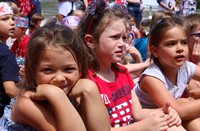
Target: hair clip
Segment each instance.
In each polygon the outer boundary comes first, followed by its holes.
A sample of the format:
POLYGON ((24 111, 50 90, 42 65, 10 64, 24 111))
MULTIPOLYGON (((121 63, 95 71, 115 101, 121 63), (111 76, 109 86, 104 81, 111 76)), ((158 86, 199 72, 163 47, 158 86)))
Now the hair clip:
POLYGON ((96 21, 100 20, 103 15, 105 12, 106 11, 110 9, 117 10, 121 12, 126 15, 127 14, 128 16, 128 11, 126 7, 124 5, 118 4, 115 3, 114 5, 110 7, 108 4, 106 4, 104 0, 95 0, 91 2, 88 7, 86 13, 87 11, 87 14, 91 16, 91 19, 89 23, 87 32, 88 34, 92 33, 90 32, 93 25, 94 21, 96 21))
POLYGON ((89 34, 91 29, 94 22, 95 21, 99 20, 104 13, 108 8, 108 6, 105 2, 104 0, 94 0, 96 1, 92 1, 89 5, 86 12, 91 16, 91 18, 88 28, 87 33, 89 34))
POLYGON ((99 19, 107 8, 105 7, 107 6, 104 0, 94 0, 96 1, 92 1, 89 5, 87 11, 88 14, 92 16, 94 20, 95 20, 99 19))

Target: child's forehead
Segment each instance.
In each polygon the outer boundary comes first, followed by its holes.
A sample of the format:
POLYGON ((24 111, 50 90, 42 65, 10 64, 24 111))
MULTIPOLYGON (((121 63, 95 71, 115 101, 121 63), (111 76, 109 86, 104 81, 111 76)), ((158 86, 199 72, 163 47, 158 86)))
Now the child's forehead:
POLYGON ((118 25, 126 27, 126 25, 128 22, 123 19, 114 19, 116 20, 111 20, 109 24, 108 24, 106 28, 110 28, 112 26, 118 25))
POLYGON ((47 46, 43 49, 46 51, 51 50, 63 51, 67 50, 68 52, 69 50, 62 46, 61 45, 63 44, 56 43, 58 44, 53 44, 45 45, 47 46))
POLYGON ((176 26, 174 27, 169 29, 162 33, 161 39, 163 40, 166 39, 176 39, 181 38, 181 39, 189 37, 188 36, 188 35, 184 28, 181 26, 176 26))
POLYGON ((175 26, 168 28, 167 28, 165 32, 169 32, 175 30, 182 32, 186 31, 185 30, 182 26, 176 25, 175 26))
POLYGON ((74 55, 73 51, 72 51, 69 49, 67 49, 61 46, 48 45, 48 46, 41 51, 40 59, 48 58, 52 58, 53 57, 57 59, 59 55, 60 56, 65 57, 71 56, 74 57, 74 55))

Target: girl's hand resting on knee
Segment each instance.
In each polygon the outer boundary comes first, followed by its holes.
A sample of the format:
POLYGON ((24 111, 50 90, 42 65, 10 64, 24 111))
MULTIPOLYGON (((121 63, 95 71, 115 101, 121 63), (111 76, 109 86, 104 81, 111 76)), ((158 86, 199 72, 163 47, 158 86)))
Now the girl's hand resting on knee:
POLYGON ((171 108, 169 103, 166 103, 163 107, 162 109, 165 114, 166 114, 168 125, 169 127, 176 126, 180 126, 181 124, 181 120, 177 112, 172 108, 171 108))
POLYGON ((145 126, 148 127, 148 130, 153 131, 165 131, 169 128, 168 127, 167 117, 164 116, 166 116, 164 112, 160 110, 157 110, 152 112, 143 120, 145 121, 143 121, 145 126))

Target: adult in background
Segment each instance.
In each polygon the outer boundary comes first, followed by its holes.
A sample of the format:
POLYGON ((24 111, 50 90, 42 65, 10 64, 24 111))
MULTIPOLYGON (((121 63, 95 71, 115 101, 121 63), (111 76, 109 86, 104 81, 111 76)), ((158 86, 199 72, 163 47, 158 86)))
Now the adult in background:
POLYGON ((175 9, 176 4, 175 0, 157 0, 158 5, 159 3, 158 11, 174 11, 175 9))
POLYGON ((30 0, 31 5, 35 6, 34 7, 33 12, 33 14, 37 13, 41 14, 42 13, 41 8, 41 0, 30 0))
POLYGON ((140 29, 140 23, 142 19, 142 15, 144 7, 141 6, 142 2, 142 0, 127 0, 128 4, 127 5, 128 11, 134 18, 137 29, 140 29))

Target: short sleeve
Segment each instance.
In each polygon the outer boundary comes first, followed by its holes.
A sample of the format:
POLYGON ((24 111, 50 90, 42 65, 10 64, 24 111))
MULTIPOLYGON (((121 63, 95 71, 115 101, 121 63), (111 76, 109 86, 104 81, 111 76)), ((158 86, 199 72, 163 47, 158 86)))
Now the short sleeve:
POLYGON ((18 75, 19 67, 16 62, 14 54, 7 48, 9 47, 1 46, 0 49, 0 70, 2 82, 8 81, 12 81, 17 82, 19 81, 18 75))

